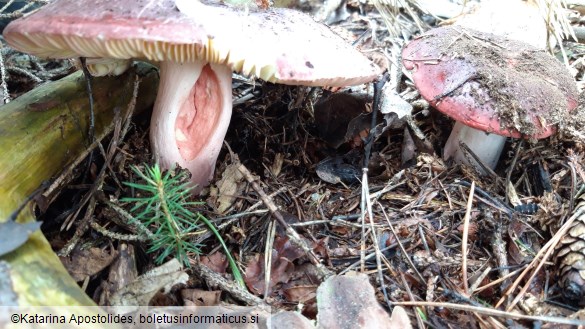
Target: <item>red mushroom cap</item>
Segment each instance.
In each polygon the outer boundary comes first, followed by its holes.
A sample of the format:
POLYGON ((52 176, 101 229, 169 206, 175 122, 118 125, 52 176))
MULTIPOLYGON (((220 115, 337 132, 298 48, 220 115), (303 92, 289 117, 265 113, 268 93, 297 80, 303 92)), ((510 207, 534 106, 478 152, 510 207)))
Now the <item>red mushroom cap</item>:
POLYGON ((402 53, 405 68, 412 71, 413 80, 422 97, 429 101, 433 107, 456 120, 470 127, 488 132, 511 137, 545 138, 556 132, 556 125, 572 110, 577 107, 578 91, 573 78, 560 62, 545 52, 525 43, 490 34, 459 27, 442 27, 431 30, 414 40, 405 47, 402 53))
POLYGON ((122 59, 141 58, 157 61, 191 62, 198 60, 227 65, 234 71, 268 81, 294 85, 328 86, 344 86, 369 82, 379 74, 379 68, 359 52, 325 26, 316 22, 309 16, 293 10, 280 8, 264 10, 244 10, 222 5, 216 1, 196 0, 180 2, 189 4, 188 12, 180 12, 175 0, 137 0, 127 1, 105 0, 58 0, 47 5, 35 13, 12 22, 4 31, 5 40, 14 48, 42 57, 65 58, 78 56, 122 59))

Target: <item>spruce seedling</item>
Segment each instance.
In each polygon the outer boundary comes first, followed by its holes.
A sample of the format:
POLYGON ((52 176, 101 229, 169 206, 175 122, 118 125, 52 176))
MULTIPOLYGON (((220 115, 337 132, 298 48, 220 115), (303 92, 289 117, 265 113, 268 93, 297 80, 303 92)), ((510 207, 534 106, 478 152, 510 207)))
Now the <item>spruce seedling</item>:
POLYGON ((163 174, 159 166, 156 163, 153 167, 145 166, 144 173, 133 165, 132 170, 144 181, 139 183, 131 182, 123 183, 137 190, 140 196, 122 199, 123 202, 129 202, 134 204, 130 211, 134 216, 133 221, 137 221, 139 226, 145 227, 152 231, 149 253, 159 253, 155 261, 159 265, 169 256, 175 256, 185 267, 190 267, 188 253, 200 254, 199 246, 190 242, 190 238, 201 230, 201 223, 205 224, 218 239, 226 254, 235 279, 243 288, 245 286, 242 276, 222 237, 212 223, 204 216, 197 212, 190 211, 194 207, 204 203, 189 201, 193 187, 188 186, 189 180, 185 171, 179 171, 175 176, 171 170, 163 174))

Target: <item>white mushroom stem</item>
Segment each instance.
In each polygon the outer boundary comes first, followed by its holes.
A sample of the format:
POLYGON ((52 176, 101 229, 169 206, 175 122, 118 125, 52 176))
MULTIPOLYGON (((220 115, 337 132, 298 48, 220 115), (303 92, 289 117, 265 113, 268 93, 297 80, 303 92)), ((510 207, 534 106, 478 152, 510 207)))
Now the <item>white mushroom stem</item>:
POLYGON ((197 193, 208 184, 213 175, 216 161, 222 146, 232 113, 231 80, 231 69, 223 65, 215 65, 199 61, 194 63, 186 63, 180 64, 169 62, 162 62, 160 68, 160 83, 151 121, 150 133, 151 143, 155 159, 163 168, 168 169, 173 168, 177 164, 181 167, 189 170, 192 175, 191 181, 197 185, 194 192, 197 193))
POLYGON ((452 159, 457 163, 471 165, 477 168, 480 172, 485 174, 484 170, 472 160, 473 164, 469 162, 460 146, 460 142, 465 143, 473 153, 477 155, 485 165, 494 170, 496 166, 506 141, 506 137, 495 134, 489 134, 483 131, 469 127, 457 121, 446 143, 443 156, 444 160, 452 159))

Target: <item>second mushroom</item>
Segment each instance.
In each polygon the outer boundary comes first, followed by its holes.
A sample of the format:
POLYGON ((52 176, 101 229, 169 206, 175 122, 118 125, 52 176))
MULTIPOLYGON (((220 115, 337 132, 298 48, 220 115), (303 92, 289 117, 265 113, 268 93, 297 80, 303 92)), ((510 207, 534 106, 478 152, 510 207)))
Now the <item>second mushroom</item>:
POLYGON ((507 137, 536 139, 548 137, 556 131, 557 125, 567 118, 567 113, 577 107, 578 91, 572 77, 562 64, 544 51, 522 42, 461 27, 443 27, 431 30, 414 40, 405 47, 402 54, 404 67, 411 72, 413 81, 421 96, 437 109, 457 121, 444 149, 444 158, 453 158, 458 162, 469 163, 460 147, 460 142, 465 143, 485 164, 493 169, 497 163, 507 137))
POLYGON ((199 189, 209 183, 230 121, 232 108, 231 81, 232 70, 267 81, 293 85, 323 86, 343 86, 368 82, 377 76, 379 69, 364 56, 324 26, 303 13, 287 9, 243 10, 216 3, 164 0, 154 2, 149 0, 122 1, 102 0, 57 0, 30 15, 12 22, 4 31, 5 40, 16 49, 42 57, 60 58, 77 57, 126 59, 143 58, 160 63, 160 85, 151 123, 151 142, 154 154, 163 167, 169 168, 177 164, 191 172, 193 182, 199 189))

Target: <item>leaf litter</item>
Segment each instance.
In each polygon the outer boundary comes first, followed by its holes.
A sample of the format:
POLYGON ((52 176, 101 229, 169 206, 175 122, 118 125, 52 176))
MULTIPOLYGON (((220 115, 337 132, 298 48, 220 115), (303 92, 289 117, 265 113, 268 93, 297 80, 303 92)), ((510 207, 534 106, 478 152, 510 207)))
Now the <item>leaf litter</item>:
MULTIPOLYGON (((257 176, 257 182, 283 217, 287 227, 277 224, 271 235, 269 228, 274 216, 251 184, 243 182, 227 168, 235 164, 226 148, 220 156, 213 187, 225 192, 220 202, 214 191, 204 195, 214 207, 202 206, 196 209, 212 220, 225 235, 230 249, 246 273, 246 280, 252 297, 236 298, 241 303, 269 303, 274 309, 291 311, 301 305, 300 312, 313 320, 328 315, 319 301, 320 274, 306 253, 290 242, 287 232, 294 230, 328 270, 340 274, 353 271, 367 273, 368 277, 347 290, 371 290, 382 308, 375 311, 386 315, 390 307, 401 314, 399 323, 417 325, 483 327, 514 325, 525 325, 533 321, 544 321, 547 328, 560 321, 583 318, 574 305, 560 297, 554 265, 537 256, 575 208, 575 191, 584 183, 582 162, 570 160, 585 157, 585 144, 566 133, 533 143, 509 142, 493 177, 481 178, 473 169, 445 164, 439 156, 452 124, 451 120, 418 103, 413 87, 404 76, 399 78, 396 92, 413 105, 409 118, 419 131, 415 132, 405 123, 389 127, 379 119, 381 133, 373 143, 368 172, 372 222, 361 223, 359 181, 343 185, 323 182, 316 173, 317 164, 328 157, 343 156, 356 150, 363 158, 364 136, 356 135, 363 144, 349 143, 347 138, 335 149, 322 139, 312 106, 321 98, 321 91, 274 85, 260 81, 235 80, 235 93, 253 93, 236 106, 226 142, 247 168, 257 176), (550 177, 551 191, 538 193, 535 188, 542 183, 526 173, 536 162, 550 177), (534 215, 509 210, 510 185, 522 204, 535 204, 539 208, 534 215), (405 129, 412 135, 410 160, 403 165, 400 161, 405 129), (532 280, 519 277, 529 261, 544 265, 532 280), (463 235, 466 212, 470 213, 471 229, 468 236, 463 235), (270 264, 270 281, 264 282, 265 264, 270 264), (217 188, 223 174, 230 187, 217 188), (474 198, 468 203, 471 182, 475 182, 474 198), (462 239, 468 240, 467 252, 462 254, 462 239), (463 272, 467 273, 467 284, 463 282, 463 272), (520 303, 505 302, 516 298, 520 303)), ((138 234, 107 202, 128 195, 116 182, 134 179, 128 165, 149 161, 147 119, 138 115, 125 143, 118 151, 95 210, 95 221, 119 232, 138 234)), ((219 286, 225 293, 221 299, 233 301, 239 290, 230 288, 231 275, 225 271, 216 242, 203 233, 192 238, 198 243, 204 243, 203 252, 218 272, 212 283, 208 272, 172 270, 173 279, 162 285, 184 297, 179 303, 215 303, 218 297, 200 295, 193 289, 208 289, 219 286)), ((371 33, 367 22, 351 16, 336 27, 349 32, 362 50, 381 53, 383 57, 392 57, 392 44, 396 42, 383 27, 371 33)), ((63 187, 61 195, 41 217, 46 221, 64 218, 54 214, 65 213, 86 185, 79 179, 63 187)), ((94 249, 110 245, 121 251, 123 243, 114 237, 104 237, 91 229, 82 239, 94 249)), ((141 274, 156 266, 139 242, 133 258, 141 274)), ((585 47, 567 41, 570 59, 581 73, 585 69, 579 59, 585 47)), ((72 235, 48 224, 44 230, 57 247, 72 235)), ((532 131, 517 116, 509 117, 508 126, 532 131)), ((98 282, 107 280, 107 271, 90 270, 89 277, 98 282)), ((369 5, 365 7, 368 18, 382 26, 382 18, 369 5)), ((135 297, 147 302, 153 295, 146 289, 135 297)), ((356 312, 372 320, 372 310, 361 308, 356 312)), ((349 1, 345 6, 355 12, 362 5, 349 1)), ((582 125, 576 125, 571 133, 583 135, 582 125)), ((119 300, 115 292, 104 304, 119 300)), ((553 115, 546 122, 561 122, 553 115)), ((336 276, 331 280, 343 280, 345 276, 336 276)), ((104 160, 94 160, 99 167, 104 160)))

